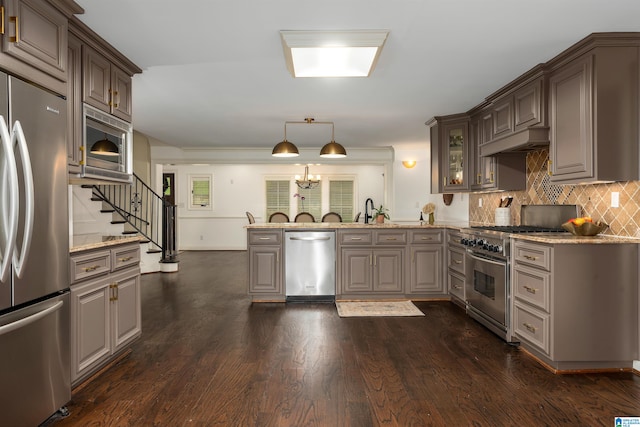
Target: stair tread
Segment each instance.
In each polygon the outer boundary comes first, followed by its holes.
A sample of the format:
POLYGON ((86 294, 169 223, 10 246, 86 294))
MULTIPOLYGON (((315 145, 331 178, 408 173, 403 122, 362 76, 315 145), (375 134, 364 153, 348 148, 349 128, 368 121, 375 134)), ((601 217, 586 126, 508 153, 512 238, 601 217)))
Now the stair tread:
POLYGON ((138 234, 138 232, 134 230, 126 230, 121 233, 125 235, 138 234))
POLYGON ((113 209, 103 209, 99 211, 102 213, 112 213, 116 211, 113 209))
POLYGON ((123 224, 127 222, 124 220, 113 220, 109 223, 114 224, 123 224))

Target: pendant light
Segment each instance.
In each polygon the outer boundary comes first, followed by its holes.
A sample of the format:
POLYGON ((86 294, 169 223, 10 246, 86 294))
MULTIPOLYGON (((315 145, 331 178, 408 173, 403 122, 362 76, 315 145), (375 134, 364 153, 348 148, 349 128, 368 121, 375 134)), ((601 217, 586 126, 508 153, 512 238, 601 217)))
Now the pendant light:
POLYGON ((315 122, 315 118, 308 117, 301 121, 286 121, 284 127, 284 140, 274 146, 272 152, 272 156, 277 157, 295 157, 299 155, 299 152, 297 148, 294 144, 287 140, 286 133, 287 124, 326 124, 331 125, 332 129, 331 141, 323 146, 320 152, 320 157, 327 158, 341 158, 346 157, 346 149, 340 144, 335 141, 334 132, 334 122, 315 122))
POLYGON ((108 139, 106 133, 104 139, 98 141, 92 145, 90 153, 94 154, 108 156, 119 156, 119 150, 116 144, 108 139))

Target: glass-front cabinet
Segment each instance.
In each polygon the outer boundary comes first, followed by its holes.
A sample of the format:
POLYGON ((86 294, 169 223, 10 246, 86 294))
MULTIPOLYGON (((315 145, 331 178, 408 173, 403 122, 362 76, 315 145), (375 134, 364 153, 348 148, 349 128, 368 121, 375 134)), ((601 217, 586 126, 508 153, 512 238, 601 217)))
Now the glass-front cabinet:
POLYGON ((431 193, 440 193, 461 192, 470 190, 468 179, 469 165, 469 145, 468 141, 469 125, 469 118, 465 113, 456 115, 436 117, 426 123, 430 127, 432 168, 431 187, 431 193))

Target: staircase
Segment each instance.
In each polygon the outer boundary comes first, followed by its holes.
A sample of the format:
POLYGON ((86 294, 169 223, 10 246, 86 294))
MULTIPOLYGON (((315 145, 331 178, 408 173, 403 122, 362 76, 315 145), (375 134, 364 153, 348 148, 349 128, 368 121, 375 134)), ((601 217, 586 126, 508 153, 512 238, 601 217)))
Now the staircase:
POLYGON ((111 225, 122 225, 122 234, 137 234, 143 236, 141 243, 147 245, 147 250, 142 252, 141 268, 143 273, 154 271, 170 272, 177 271, 177 257, 175 227, 175 220, 176 206, 167 204, 164 198, 157 194, 145 183, 134 173, 131 185, 114 184, 110 185, 99 184, 81 186, 91 189, 91 200, 101 202, 102 206, 100 212, 111 214, 111 225))

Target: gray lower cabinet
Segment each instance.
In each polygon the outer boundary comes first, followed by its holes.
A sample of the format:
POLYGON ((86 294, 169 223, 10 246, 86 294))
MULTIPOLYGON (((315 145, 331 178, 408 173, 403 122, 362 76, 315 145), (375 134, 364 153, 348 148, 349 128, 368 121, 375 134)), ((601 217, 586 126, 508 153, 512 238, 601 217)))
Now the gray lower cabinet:
POLYGON ((249 293, 255 300, 284 300, 285 296, 284 293, 282 271, 283 273, 283 261, 282 230, 248 230, 247 236, 248 242, 249 288, 249 293))
POLYGON ((363 298, 383 295, 394 296, 404 295, 405 261, 405 249, 407 242, 407 230, 373 230, 351 229, 349 230, 338 230, 338 256, 339 262, 338 272, 337 297, 345 297, 350 296, 363 298))
POLYGON ((458 231, 452 230, 447 230, 447 278, 448 290, 453 302, 463 306, 466 305, 465 289, 466 267, 465 247, 461 243, 462 236, 458 231))
POLYGON ((71 254, 71 334, 72 384, 77 384, 108 362, 141 335, 140 264, 139 244, 135 243, 104 249, 90 250, 71 254))
POLYGON ((637 355, 638 343, 638 323, 628 320, 637 318, 638 300, 638 244, 560 244, 552 245, 515 239, 512 248, 512 287, 513 293, 512 322, 514 334, 523 347, 555 370, 630 368, 637 355))
POLYGON ((409 266, 409 288, 406 293, 413 295, 434 296, 446 296, 446 284, 443 278, 443 254, 444 230, 438 229, 412 230, 409 231, 409 249, 410 253, 409 266))

